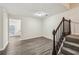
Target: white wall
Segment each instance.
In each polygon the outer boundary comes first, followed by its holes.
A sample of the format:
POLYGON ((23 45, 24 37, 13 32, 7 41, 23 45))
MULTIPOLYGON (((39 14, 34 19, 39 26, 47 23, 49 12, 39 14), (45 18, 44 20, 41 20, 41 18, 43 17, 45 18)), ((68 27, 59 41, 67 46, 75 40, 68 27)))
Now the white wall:
POLYGON ((43 36, 48 38, 51 39, 53 38, 52 33, 53 29, 56 29, 58 25, 62 18, 62 16, 60 17, 59 15, 56 15, 52 16, 44 20, 43 21, 43 36))
POLYGON ((3 45, 3 22, 2 24, 3 21, 2 10, 0 7, 0 49, 2 49, 3 45))
POLYGON ((22 23, 21 21, 22 26, 21 24, 22 30, 21 29, 22 34, 22 39, 28 39, 42 36, 42 21, 39 19, 37 19, 29 17, 26 17, 22 18, 22 23))
POLYGON ((7 46, 8 42, 8 15, 6 10, 4 8, 3 11, 3 49, 7 46))
MULTIPOLYGON (((43 20, 43 36, 47 37, 48 38, 53 39, 53 37, 52 32, 54 28, 55 30, 62 19, 62 17, 65 17, 67 19, 71 19, 72 21, 79 22, 79 8, 75 8, 75 9, 70 10, 63 13, 58 14, 47 18, 48 19, 43 20)), ((79 33, 79 24, 76 28, 76 32, 79 33)), ((73 25, 74 24, 71 25, 72 31, 71 29, 72 33, 74 33, 73 29, 74 31, 73 25)))

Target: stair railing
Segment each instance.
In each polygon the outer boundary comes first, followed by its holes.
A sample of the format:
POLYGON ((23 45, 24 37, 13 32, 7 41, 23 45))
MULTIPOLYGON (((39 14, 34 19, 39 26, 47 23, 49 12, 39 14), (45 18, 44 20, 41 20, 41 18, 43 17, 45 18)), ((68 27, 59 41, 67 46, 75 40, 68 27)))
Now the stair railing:
POLYGON ((60 23, 56 29, 57 30, 53 30, 52 35, 53 33, 53 50, 52 55, 57 55, 58 52, 62 42, 63 42, 64 37, 67 35, 71 34, 71 20, 67 20, 63 17, 62 21, 60 23))

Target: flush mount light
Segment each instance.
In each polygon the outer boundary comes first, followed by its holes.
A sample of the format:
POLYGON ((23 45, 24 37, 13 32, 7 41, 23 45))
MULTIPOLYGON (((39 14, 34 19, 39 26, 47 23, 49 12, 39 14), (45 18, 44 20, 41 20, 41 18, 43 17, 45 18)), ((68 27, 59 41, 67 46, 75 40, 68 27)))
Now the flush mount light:
POLYGON ((33 15, 41 17, 44 16, 48 16, 48 13, 46 13, 42 11, 39 11, 37 12, 33 15))

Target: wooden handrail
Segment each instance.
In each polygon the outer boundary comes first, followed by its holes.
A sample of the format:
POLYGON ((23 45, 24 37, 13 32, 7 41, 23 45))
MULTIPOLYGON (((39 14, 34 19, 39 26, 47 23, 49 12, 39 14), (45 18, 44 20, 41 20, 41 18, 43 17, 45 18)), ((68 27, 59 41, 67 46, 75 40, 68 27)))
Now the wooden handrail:
POLYGON ((63 21, 63 19, 58 26, 56 30, 56 33, 57 31, 61 25, 63 21))

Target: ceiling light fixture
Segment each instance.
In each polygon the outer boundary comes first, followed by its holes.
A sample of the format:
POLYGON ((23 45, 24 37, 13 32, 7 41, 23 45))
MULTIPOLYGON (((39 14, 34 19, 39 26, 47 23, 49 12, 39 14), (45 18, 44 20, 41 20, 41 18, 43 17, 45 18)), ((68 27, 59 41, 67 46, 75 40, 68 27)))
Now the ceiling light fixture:
POLYGON ((43 16, 47 16, 49 14, 42 11, 39 11, 37 12, 33 15, 41 17, 43 16))

